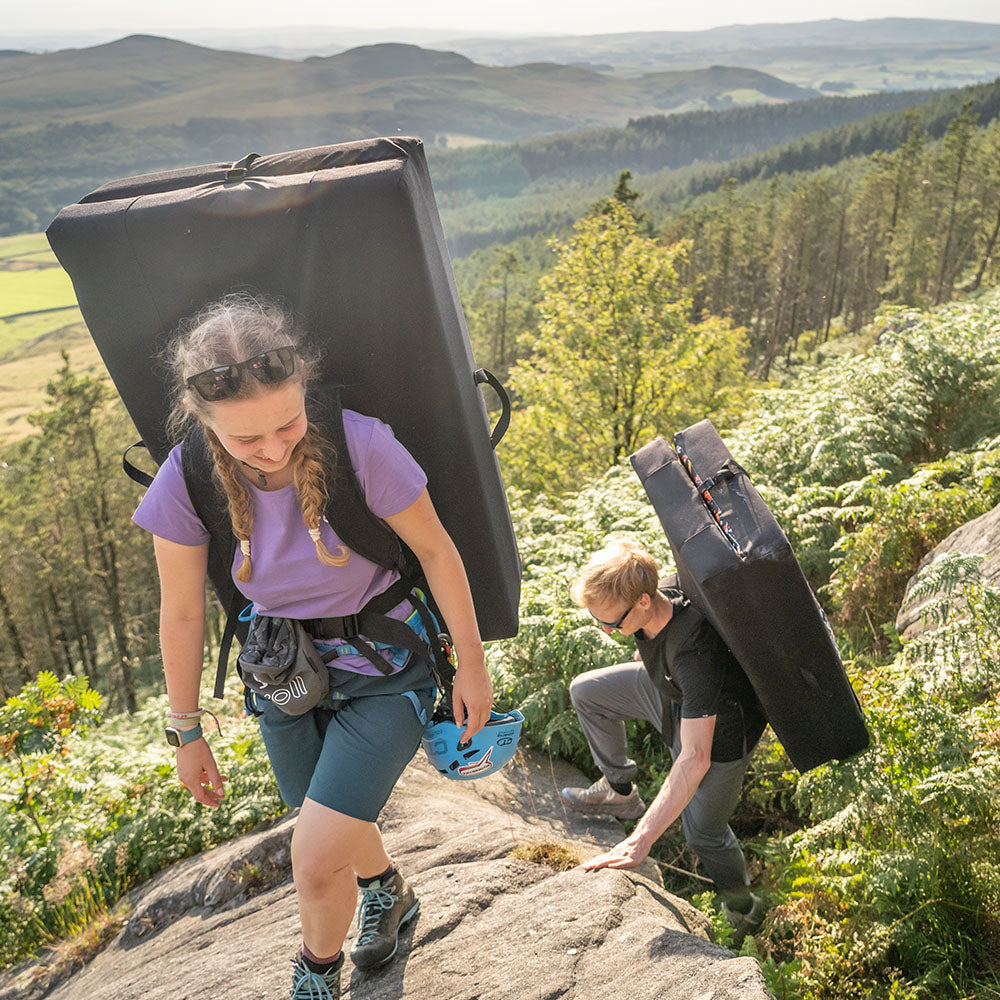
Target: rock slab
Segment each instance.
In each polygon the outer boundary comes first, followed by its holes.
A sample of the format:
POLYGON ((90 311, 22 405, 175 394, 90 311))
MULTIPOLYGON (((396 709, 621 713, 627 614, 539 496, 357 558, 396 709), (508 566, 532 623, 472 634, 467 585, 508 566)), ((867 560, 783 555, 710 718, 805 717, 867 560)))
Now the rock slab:
MULTIPOLYGON (((472 782, 450 782, 437 775, 419 753, 400 781, 383 813, 381 825, 389 852, 417 890, 422 908, 401 936, 399 955, 381 970, 362 974, 346 961, 342 978, 343 996, 357 1000, 402 1000, 433 997, 438 1000, 763 1000, 770 997, 756 960, 736 957, 710 941, 708 920, 687 902, 666 892, 651 862, 636 872, 564 870, 509 855, 518 846, 556 841, 589 856, 622 839, 619 823, 565 812, 555 788, 588 780, 573 768, 525 753, 498 775, 472 782)), ((290 875, 289 840, 295 817, 289 814, 274 825, 177 864, 133 892, 129 924, 86 968, 48 990, 22 972, 0 977, 0 1000, 203 1000, 288 1000, 291 960, 299 942, 297 907, 290 875), (266 878, 271 887, 255 893, 248 872, 266 878)))
POLYGON ((924 630, 922 612, 930 598, 917 601, 910 596, 910 591, 923 570, 946 554, 956 552, 985 556, 979 568, 984 580, 994 585, 1000 584, 1000 504, 986 513, 962 525, 943 540, 922 559, 916 574, 909 580, 901 607, 896 619, 896 632, 905 640, 916 639, 924 630))

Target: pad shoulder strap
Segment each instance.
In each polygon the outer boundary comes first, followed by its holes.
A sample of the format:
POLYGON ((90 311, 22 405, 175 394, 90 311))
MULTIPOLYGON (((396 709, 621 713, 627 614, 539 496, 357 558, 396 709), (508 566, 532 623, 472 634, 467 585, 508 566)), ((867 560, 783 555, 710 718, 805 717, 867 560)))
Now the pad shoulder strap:
POLYGON ((225 495, 213 474, 213 463, 208 442, 201 427, 196 425, 185 437, 181 446, 181 463, 185 485, 195 512, 210 533, 208 560, 208 575, 224 608, 231 604, 231 592, 237 589, 232 579, 231 570, 236 543, 225 495))
MULTIPOLYGON (((449 698, 454 671, 439 634, 439 628, 447 626, 427 583, 420 563, 409 548, 384 521, 370 510, 350 458, 338 386, 328 383, 319 387, 311 400, 310 418, 315 420, 336 453, 333 467, 327 470, 327 488, 330 499, 326 513, 327 519, 340 539, 352 550, 385 568, 397 570, 406 590, 420 592, 413 600, 428 637, 431 655, 430 662, 440 685, 449 698)), ((386 617, 379 627, 386 631, 382 640, 408 647, 408 637, 400 633, 393 639, 396 621, 386 617)))
POLYGON ((665 637, 663 649, 669 677, 669 665, 673 663, 679 649, 702 624, 706 619, 700 610, 678 589, 666 587, 660 587, 661 593, 675 602, 675 614, 668 626, 668 630, 665 637), (678 602, 682 597, 683 603, 678 602))
POLYGON ((210 533, 207 568, 207 573, 226 616, 224 631, 221 639, 214 694, 218 699, 223 696, 224 681, 233 637, 238 638, 242 646, 246 639, 249 623, 240 619, 240 610, 249 602, 233 581, 231 569, 236 547, 236 539, 232 529, 227 500, 213 473, 214 468, 208 443, 201 426, 196 426, 185 437, 181 446, 181 463, 184 480, 194 510, 210 533))
POLYGON ((335 457, 331 467, 326 470, 328 501, 326 518, 336 534, 348 548, 384 568, 399 570, 403 576, 412 576, 412 566, 398 537, 387 524, 369 509, 361 484, 353 468, 348 447, 339 390, 336 385, 325 383, 310 398, 310 415, 334 449, 335 457))
MULTIPOLYGON (((399 539, 386 523, 370 511, 350 460, 339 393, 336 386, 324 384, 311 400, 311 415, 334 448, 335 459, 331 468, 326 471, 329 501, 324 514, 337 536, 353 551, 385 568, 403 571, 408 568, 399 539)), ((200 426, 195 426, 186 436, 182 444, 182 466, 185 484, 195 511, 210 533, 208 573, 224 607, 228 607, 228 596, 235 587, 231 579, 231 570, 236 544, 226 498, 213 473, 213 461, 206 437, 200 426)))

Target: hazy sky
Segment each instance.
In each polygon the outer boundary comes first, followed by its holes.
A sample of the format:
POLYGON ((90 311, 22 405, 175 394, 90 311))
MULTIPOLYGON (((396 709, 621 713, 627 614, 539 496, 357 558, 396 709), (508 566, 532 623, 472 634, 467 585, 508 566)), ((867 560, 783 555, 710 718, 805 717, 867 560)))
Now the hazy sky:
POLYGON ((4 3, 0 40, 7 30, 55 31, 116 28, 126 32, 162 32, 168 29, 314 25, 370 28, 398 26, 443 29, 464 34, 482 32, 579 34, 647 30, 694 30, 728 24, 808 21, 836 17, 853 20, 895 16, 937 18, 1000 23, 999 0, 820 0, 805 5, 797 0, 758 0, 754 3, 718 0, 712 3, 682 3, 659 0, 629 0, 620 6, 600 0, 425 0, 417 6, 410 0, 381 0, 371 3, 338 4, 325 0, 292 0, 283 4, 267 0, 246 0, 224 7, 199 0, 173 0, 168 4, 148 4, 127 0, 47 0, 46 4, 4 3))

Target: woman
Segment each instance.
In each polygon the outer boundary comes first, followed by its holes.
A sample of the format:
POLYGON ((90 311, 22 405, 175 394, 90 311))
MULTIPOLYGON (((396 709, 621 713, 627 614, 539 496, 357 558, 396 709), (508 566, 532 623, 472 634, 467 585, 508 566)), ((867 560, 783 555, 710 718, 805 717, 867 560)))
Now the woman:
MULTIPOLYGON (((197 420, 205 432, 239 543, 232 572, 257 613, 306 620, 355 614, 399 576, 346 549, 322 516, 328 500, 324 474, 331 450, 309 418, 307 390, 317 365, 305 355, 288 314, 273 303, 238 294, 208 306, 173 344, 169 360, 176 400, 170 426, 176 435, 197 420)), ((429 663, 414 654, 377 644, 387 666, 379 670, 344 639, 316 643, 321 653, 331 654, 330 696, 300 716, 287 715, 274 703, 259 698, 261 732, 284 801, 300 810, 292 839, 292 865, 302 924, 302 946, 294 962, 292 998, 338 998, 343 943, 361 890, 360 933, 351 957, 359 969, 374 968, 394 955, 400 926, 414 916, 420 903, 387 854, 375 819, 419 743, 423 728, 414 702, 431 709, 435 685, 429 663)), ((203 663, 208 531, 196 515, 184 485, 179 446, 172 449, 133 519, 152 533, 161 589, 161 649, 170 706, 168 736, 176 746, 178 777, 200 803, 216 807, 226 792, 211 750, 200 729, 199 689, 203 663)), ((452 636, 458 664, 453 693, 454 718, 470 737, 489 720, 492 693, 468 583, 458 552, 434 512, 422 470, 383 422, 344 410, 349 456, 371 510, 388 524, 416 555, 452 636)), ((420 628, 413 606, 406 599, 388 614, 420 628)))

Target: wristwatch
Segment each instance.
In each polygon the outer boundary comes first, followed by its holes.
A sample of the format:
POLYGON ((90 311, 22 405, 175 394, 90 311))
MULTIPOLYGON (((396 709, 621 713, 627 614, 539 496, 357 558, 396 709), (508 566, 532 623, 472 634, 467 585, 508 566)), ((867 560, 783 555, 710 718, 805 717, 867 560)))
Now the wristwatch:
POLYGON ((181 747, 203 736, 202 728, 200 723, 191 729, 181 729, 169 726, 165 730, 166 742, 173 747, 181 747))

